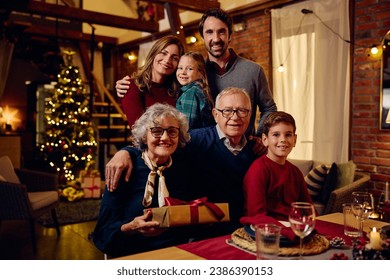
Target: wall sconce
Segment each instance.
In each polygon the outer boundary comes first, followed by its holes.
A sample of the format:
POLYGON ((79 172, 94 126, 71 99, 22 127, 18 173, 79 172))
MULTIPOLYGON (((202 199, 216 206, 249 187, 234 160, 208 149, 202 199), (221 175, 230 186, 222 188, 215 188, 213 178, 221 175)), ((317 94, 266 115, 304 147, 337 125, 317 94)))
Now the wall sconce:
POLYGON ((186 44, 190 45, 196 43, 198 41, 197 37, 193 35, 194 36, 188 36, 185 38, 186 44))
POLYGON ((238 23, 234 23, 233 26, 233 31, 236 32, 241 32, 246 30, 246 23, 244 22, 240 22, 238 23))
POLYGON ((131 64, 132 63, 133 63, 137 61, 137 57, 134 52, 129 52, 131 53, 124 53, 123 56, 124 58, 129 60, 131 64))

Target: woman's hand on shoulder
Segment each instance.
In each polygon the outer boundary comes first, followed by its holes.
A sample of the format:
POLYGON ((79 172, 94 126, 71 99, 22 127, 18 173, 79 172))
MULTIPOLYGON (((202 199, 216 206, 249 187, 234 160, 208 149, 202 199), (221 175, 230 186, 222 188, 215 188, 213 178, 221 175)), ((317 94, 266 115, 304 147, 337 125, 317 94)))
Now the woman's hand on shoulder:
POLYGON ((111 192, 117 188, 122 172, 126 170, 125 181, 128 182, 131 174, 132 168, 132 162, 128 151, 122 150, 117 151, 114 156, 106 165, 105 172, 105 179, 107 188, 111 192))
POLYGON ((126 94, 129 88, 130 82, 130 78, 128 75, 122 78, 122 79, 117 81, 116 84, 115 89, 116 87, 116 92, 118 97, 123 98, 126 94))

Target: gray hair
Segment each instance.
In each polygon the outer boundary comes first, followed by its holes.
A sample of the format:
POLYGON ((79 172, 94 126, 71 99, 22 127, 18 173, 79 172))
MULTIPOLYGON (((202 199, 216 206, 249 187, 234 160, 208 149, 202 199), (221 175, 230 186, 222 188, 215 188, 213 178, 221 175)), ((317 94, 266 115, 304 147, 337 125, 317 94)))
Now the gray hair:
POLYGON ((189 127, 188 122, 186 116, 174 107, 167 104, 156 103, 149 107, 148 107, 144 114, 136 121, 132 128, 133 143, 135 147, 139 148, 140 150, 144 150, 147 148, 146 141, 147 129, 156 126, 157 123, 156 118, 169 116, 173 117, 178 121, 179 125, 179 146, 183 148, 190 139, 190 136, 188 132, 189 127))
POLYGON ((252 110, 252 104, 250 96, 246 91, 245 89, 241 88, 231 87, 229 87, 224 89, 217 95, 215 103, 215 108, 219 108, 220 103, 220 99, 224 96, 228 95, 241 94, 245 95, 247 98, 248 99, 250 108, 248 109, 252 110))

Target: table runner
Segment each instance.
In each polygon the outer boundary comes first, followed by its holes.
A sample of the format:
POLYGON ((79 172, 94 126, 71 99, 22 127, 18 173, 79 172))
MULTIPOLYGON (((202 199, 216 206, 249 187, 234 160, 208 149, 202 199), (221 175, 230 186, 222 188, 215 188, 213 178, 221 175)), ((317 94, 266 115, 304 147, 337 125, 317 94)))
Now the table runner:
MULTIPOLYGON (((353 242, 352 243, 353 239, 351 237, 344 235, 344 226, 339 224, 328 222, 326 221, 316 220, 316 225, 315 227, 318 233, 327 237, 328 241, 335 237, 340 237, 344 239, 346 243, 346 245, 352 246, 353 242)), ((365 240, 369 240, 368 239, 365 233, 363 233, 363 237, 365 240)))
POLYGON ((226 244, 226 240, 231 238, 231 235, 226 235, 224 236, 218 237, 199 241, 190 243, 184 244, 177 246, 179 248, 187 251, 209 260, 255 260, 256 256, 250 254, 242 250, 226 244))
MULTIPOLYGON (((209 260, 253 260, 257 258, 255 256, 237 248, 226 244, 226 240, 231 239, 231 235, 226 235, 224 236, 218 237, 199 241, 190 243, 184 244, 177 246, 179 248, 187 251, 209 260)), ((343 225, 333 223, 319 220, 316 220, 316 228, 317 232, 325 236, 330 240, 336 236, 341 237, 345 240, 347 245, 352 245, 352 239, 344 235, 343 225)))

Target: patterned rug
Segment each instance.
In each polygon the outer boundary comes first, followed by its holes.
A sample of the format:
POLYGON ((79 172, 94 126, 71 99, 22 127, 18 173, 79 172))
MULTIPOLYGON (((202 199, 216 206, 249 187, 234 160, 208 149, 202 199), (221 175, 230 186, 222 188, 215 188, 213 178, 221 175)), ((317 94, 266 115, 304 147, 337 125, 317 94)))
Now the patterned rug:
MULTIPOLYGON (((58 220, 60 225, 63 225, 77 223, 88 221, 97 220, 100 206, 101 199, 81 199, 74 202, 61 201, 57 207, 57 214, 58 220)), ((50 211, 40 217, 36 220, 38 223, 46 227, 54 227, 50 211)))

